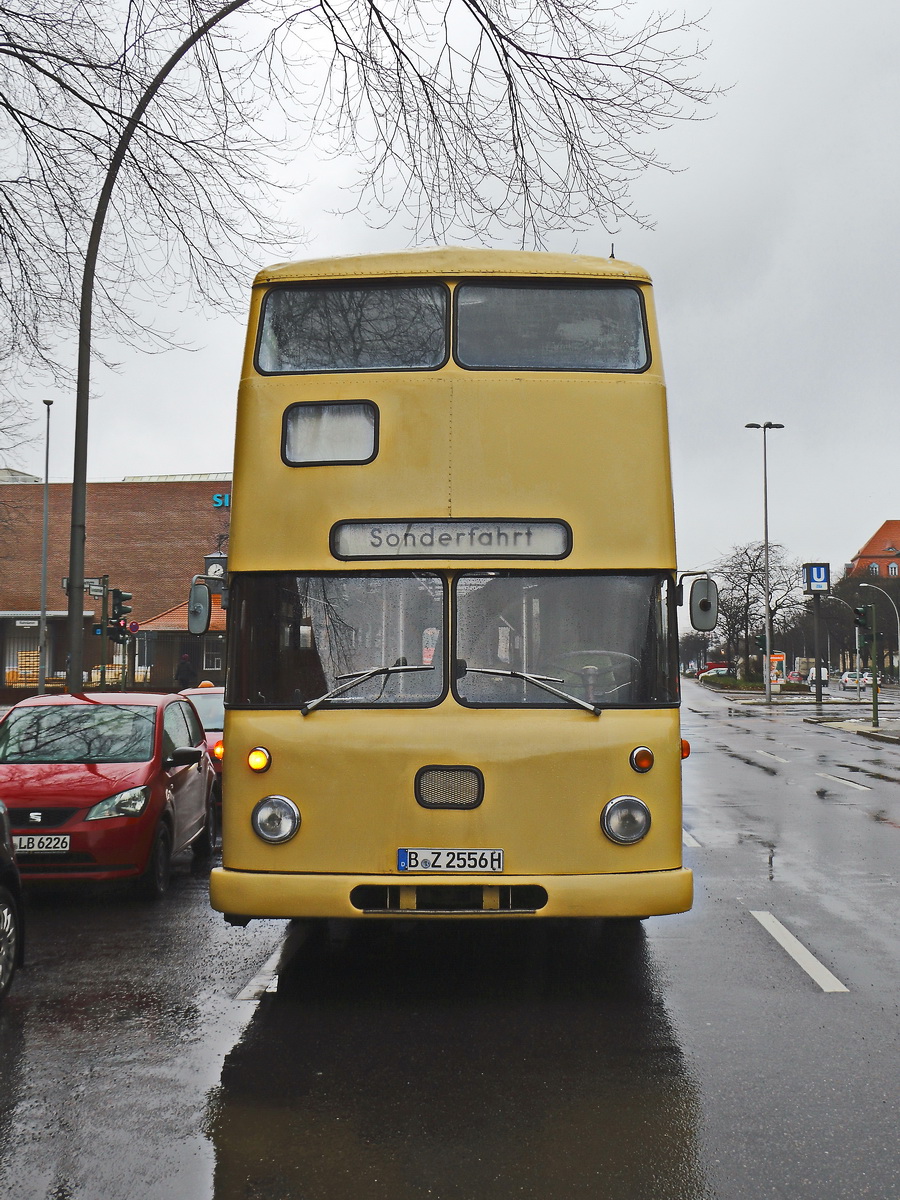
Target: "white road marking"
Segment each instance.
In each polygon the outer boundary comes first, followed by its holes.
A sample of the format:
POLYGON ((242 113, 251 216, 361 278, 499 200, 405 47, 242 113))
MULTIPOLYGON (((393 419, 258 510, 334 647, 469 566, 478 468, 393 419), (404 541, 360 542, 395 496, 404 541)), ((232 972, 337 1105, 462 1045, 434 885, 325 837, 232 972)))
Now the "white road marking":
POLYGON ((823 778, 838 783, 843 784, 857 790, 864 790, 868 791, 873 790, 869 786, 859 784, 849 780, 823 773, 817 773, 817 777, 823 778))
POLYGON ((701 843, 694 838, 692 834, 687 831, 688 830, 682 829, 682 842, 684 846, 695 848, 701 848, 701 843))
POLYGON ((759 749, 756 752, 761 755, 768 757, 782 763, 786 763, 790 761, 779 756, 764 750, 759 749))
POLYGON ((835 993, 846 993, 850 990, 845 986, 793 935, 769 912, 751 910, 751 914, 813 980, 824 992, 835 993))
POLYGON ((256 1001, 264 994, 277 991, 278 976, 277 968, 283 949, 279 947, 264 964, 260 970, 234 998, 238 1001, 256 1001))

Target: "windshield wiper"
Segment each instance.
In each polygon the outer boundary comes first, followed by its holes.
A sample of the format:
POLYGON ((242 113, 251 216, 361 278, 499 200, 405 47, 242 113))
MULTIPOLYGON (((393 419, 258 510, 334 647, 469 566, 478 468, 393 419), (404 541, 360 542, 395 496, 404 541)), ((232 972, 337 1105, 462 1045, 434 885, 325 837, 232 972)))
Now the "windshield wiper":
POLYGON ((517 670, 502 670, 490 668, 478 668, 467 666, 464 673, 477 673, 489 675, 522 679, 548 692, 590 712, 599 717, 603 711, 601 705, 596 705, 551 686, 550 683, 562 683, 563 679, 556 677, 540 676, 517 670))
POLYGON ((358 684, 381 675, 385 676, 396 673, 429 671, 434 670, 434 666, 422 665, 409 665, 399 662, 392 665, 387 665, 375 668, 362 672, 353 672, 338 676, 337 679, 349 681, 334 688, 323 695, 307 703, 300 703, 298 707, 301 714, 305 716, 324 702, 351 689, 358 684))

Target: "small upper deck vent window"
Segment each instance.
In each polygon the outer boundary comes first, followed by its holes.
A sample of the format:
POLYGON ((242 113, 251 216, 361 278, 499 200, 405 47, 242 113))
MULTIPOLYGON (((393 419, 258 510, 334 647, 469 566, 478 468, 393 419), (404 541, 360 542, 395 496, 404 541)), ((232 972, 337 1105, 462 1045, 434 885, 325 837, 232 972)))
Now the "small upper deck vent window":
POLYGON ((367 400, 347 402, 318 402, 293 404, 284 413, 282 455, 286 465, 297 466, 370 462, 376 456, 378 440, 378 411, 375 405, 367 400))

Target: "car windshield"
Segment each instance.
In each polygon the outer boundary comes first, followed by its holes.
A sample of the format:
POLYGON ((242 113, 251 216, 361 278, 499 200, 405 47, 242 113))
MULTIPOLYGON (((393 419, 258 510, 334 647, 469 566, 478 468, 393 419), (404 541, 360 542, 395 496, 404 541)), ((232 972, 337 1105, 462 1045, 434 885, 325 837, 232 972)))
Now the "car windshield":
POLYGON ((221 732, 224 728, 224 709, 223 694, 219 692, 208 692, 194 693, 190 694, 189 698, 197 711, 204 729, 211 732, 221 732))
POLYGON ((135 705, 131 706, 66 704, 55 706, 36 706, 13 709, 0 727, 0 763, 36 764, 41 763, 82 763, 89 764, 146 762, 152 758, 157 707, 153 705, 135 705))

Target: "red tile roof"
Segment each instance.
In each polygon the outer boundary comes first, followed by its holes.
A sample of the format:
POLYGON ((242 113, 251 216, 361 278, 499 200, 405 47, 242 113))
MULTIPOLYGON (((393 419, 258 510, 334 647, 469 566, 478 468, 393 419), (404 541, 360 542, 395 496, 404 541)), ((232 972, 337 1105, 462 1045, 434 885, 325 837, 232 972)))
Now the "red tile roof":
MULTIPOLYGON (((141 631, 172 632, 183 632, 187 630, 188 610, 188 601, 169 609, 146 621, 141 621, 141 631)), ((226 613, 221 607, 221 598, 214 593, 211 597, 212 603, 212 609, 209 630, 213 632, 224 632, 226 627, 226 613)))

